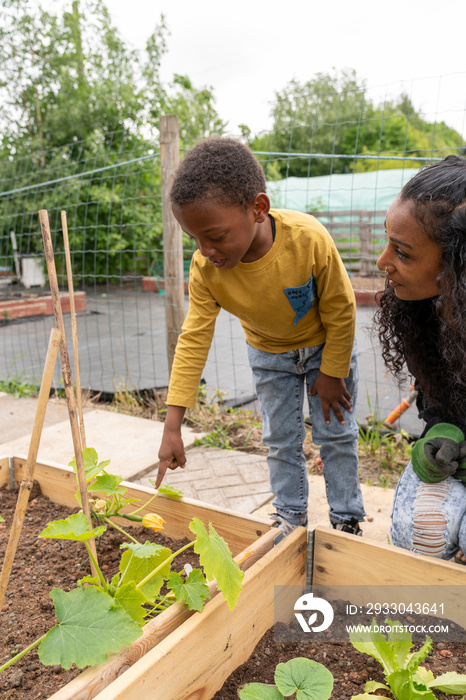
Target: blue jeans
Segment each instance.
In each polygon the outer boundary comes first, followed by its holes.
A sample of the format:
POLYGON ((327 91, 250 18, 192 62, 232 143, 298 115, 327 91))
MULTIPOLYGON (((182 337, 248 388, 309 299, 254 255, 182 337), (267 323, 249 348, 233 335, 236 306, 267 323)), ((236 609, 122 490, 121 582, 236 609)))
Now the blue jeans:
MULTIPOLYGON (((263 426, 263 443, 269 447, 268 462, 272 492, 275 496, 273 504, 277 511, 293 524, 307 523, 308 493, 308 482, 303 446, 305 431, 303 410, 305 383, 307 387, 313 441, 321 446, 320 450, 331 522, 340 523, 354 518, 360 522, 365 516, 358 474, 357 440, 358 430, 354 415, 341 408, 346 422, 342 426, 330 409, 330 425, 325 424, 320 398, 309 393, 319 373, 322 357, 323 345, 280 353, 270 353, 258 350, 248 344, 248 355, 260 404, 263 426)), ((350 374, 345 380, 347 388, 356 405, 358 375, 356 345, 351 360, 350 374)))
POLYGON ((452 476, 441 482, 432 484, 425 483, 417 476, 410 461, 402 474, 396 487, 392 514, 391 539, 393 544, 416 553, 449 560, 461 548, 466 554, 466 490, 462 482, 452 476))

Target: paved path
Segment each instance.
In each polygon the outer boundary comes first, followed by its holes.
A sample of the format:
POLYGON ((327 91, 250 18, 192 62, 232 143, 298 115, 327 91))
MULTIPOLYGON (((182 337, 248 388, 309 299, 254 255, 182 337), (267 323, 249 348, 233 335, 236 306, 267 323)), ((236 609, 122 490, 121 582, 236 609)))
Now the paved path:
MULTIPOLYGON (((81 380, 83 387, 109 392, 167 386, 168 376, 165 328, 165 297, 157 294, 144 294, 122 290, 118 293, 87 292, 88 311, 77 316, 81 380)), ((203 375, 208 386, 225 391, 225 398, 245 402, 255 394, 243 331, 238 320, 222 310, 217 320, 213 343, 203 375)), ((358 399, 355 408, 357 419, 364 424, 370 408, 384 418, 400 403, 407 390, 401 393, 386 373, 377 340, 370 335, 373 312, 372 307, 358 307, 356 333, 358 345, 360 378, 358 399)), ((52 317, 7 324, 2 327, 0 337, 0 378, 23 377, 38 384, 42 373, 50 331, 54 323, 52 317)), ((404 415, 401 426, 414 434, 419 434, 421 424, 413 407, 404 415)), ((71 362, 73 360, 69 315, 64 318, 71 362)), ((54 385, 60 387, 60 363, 58 362, 54 377, 54 385)))
MULTIPOLYGON (((187 429, 184 435, 188 459, 186 468, 168 472, 165 478, 166 483, 181 489, 188 496, 221 507, 244 513, 254 513, 266 519, 272 510, 267 466, 265 456, 252 455, 238 451, 194 446, 196 434, 187 429)), ((97 450, 100 459, 111 459, 110 470, 128 480, 147 485, 157 472, 156 457, 159 447, 162 426, 159 422, 92 408, 85 411, 86 443, 97 450)), ((37 403, 36 399, 17 399, 0 393, 0 456, 27 456, 37 403)), ((48 407, 39 452, 40 460, 66 465, 74 454, 66 407, 63 401, 50 400, 48 407)), ((393 490, 362 485, 368 519, 363 527, 365 539, 386 543, 388 537, 393 490)), ((309 526, 328 525, 327 506, 323 476, 309 475, 310 489, 309 526)))

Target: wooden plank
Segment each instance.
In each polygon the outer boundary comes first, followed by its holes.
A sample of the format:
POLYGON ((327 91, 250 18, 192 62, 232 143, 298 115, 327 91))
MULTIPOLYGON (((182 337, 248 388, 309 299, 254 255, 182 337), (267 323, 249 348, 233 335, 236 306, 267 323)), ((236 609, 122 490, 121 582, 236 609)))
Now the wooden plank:
POLYGON ((390 604, 402 603, 406 605, 417 602, 437 605, 438 613, 430 612, 435 617, 448 617, 466 629, 466 611, 463 592, 466 581, 466 569, 456 563, 422 555, 418 555, 394 546, 371 543, 347 534, 320 527, 315 529, 314 548, 314 558, 312 582, 313 587, 325 586, 325 598, 341 598, 343 589, 345 598, 358 605, 365 605, 368 601, 368 586, 374 602, 390 604), (438 587, 447 587, 441 592, 438 587))
POLYGON ((0 489, 4 486, 9 484, 9 456, 0 456, 0 489))
MULTIPOLYGON (((164 531, 169 537, 176 539, 187 537, 194 539, 188 526, 193 517, 197 517, 207 524, 211 522, 216 530, 228 543, 232 552, 235 556, 249 546, 270 529, 271 521, 247 515, 241 515, 231 510, 218 508, 202 502, 187 498, 175 500, 160 496, 141 511, 141 515, 156 512, 166 520, 164 531)), ((36 462, 35 478, 39 483, 43 494, 55 503, 73 508, 78 507, 74 495, 77 490, 77 482, 72 468, 36 462)), ((154 494, 153 489, 124 481, 120 484, 127 488, 127 498, 147 499, 154 494)), ((14 457, 16 481, 21 481, 26 461, 24 457, 14 457)), ((118 518, 117 522, 129 527, 129 522, 118 518)), ((134 506, 126 509, 129 511, 134 510, 134 506)))
POLYGON ((390 545, 376 544, 344 533, 320 526, 315 529, 313 577, 313 584, 333 585, 339 582, 350 585, 442 585, 466 585, 466 568, 454 563, 422 555, 413 554, 406 550, 390 545))
MULTIPOLYGON (((54 694, 49 700, 90 700, 127 670, 150 650, 172 633, 186 620, 197 613, 188 609, 186 605, 176 603, 142 627, 143 635, 128 648, 116 654, 110 655, 106 663, 86 670, 54 694)), ((268 552, 272 549, 277 532, 272 529, 249 547, 238 555, 235 560, 243 571, 247 571, 268 552)), ((212 597, 218 594, 215 583, 211 583, 209 587, 212 597)))
POLYGON ((222 685, 231 672, 247 659, 262 636, 273 625, 274 613, 274 585, 303 585, 305 581, 306 549, 307 531, 303 528, 298 528, 246 572, 242 591, 236 609, 232 612, 218 595, 201 614, 192 617, 130 668, 114 683, 96 696, 95 700, 187 700, 209 700, 222 685))

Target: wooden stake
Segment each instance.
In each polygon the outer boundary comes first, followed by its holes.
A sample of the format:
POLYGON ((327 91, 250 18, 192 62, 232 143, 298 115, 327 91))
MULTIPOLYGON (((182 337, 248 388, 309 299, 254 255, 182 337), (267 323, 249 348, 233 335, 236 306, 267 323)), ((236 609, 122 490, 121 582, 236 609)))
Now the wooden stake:
POLYGON ((19 540, 30 494, 33 484, 33 477, 45 415, 46 408, 50 393, 55 365, 60 342, 61 334, 59 330, 55 328, 51 331, 38 400, 24 476, 21 482, 14 517, 0 577, 0 610, 2 606, 19 540))
POLYGON ((66 211, 61 211, 61 217, 64 243, 64 247, 68 284, 70 303, 71 324, 73 348, 74 364, 76 388, 76 394, 81 442, 83 451, 86 447, 86 443, 83 414, 81 385, 79 363, 78 346, 77 327, 74 294, 73 277, 69 242, 66 211))
MULTIPOLYGON (((92 524, 89 505, 84 464, 76 408, 76 401, 73 387, 69 357, 68 353, 58 284, 48 214, 47 210, 40 210, 39 214, 52 299, 56 324, 61 333, 60 350, 62 369, 62 373, 70 423, 76 463, 79 489, 83 511, 87 517, 91 530, 92 524)), ((92 537, 89 542, 93 556, 97 559, 95 541, 92 537)), ((90 560, 92 573, 96 577, 97 572, 91 558, 90 560)))

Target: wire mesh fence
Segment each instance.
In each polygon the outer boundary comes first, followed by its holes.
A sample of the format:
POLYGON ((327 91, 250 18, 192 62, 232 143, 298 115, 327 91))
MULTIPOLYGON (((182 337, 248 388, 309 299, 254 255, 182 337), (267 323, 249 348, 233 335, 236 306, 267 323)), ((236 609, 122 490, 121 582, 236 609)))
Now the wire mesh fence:
MULTIPOLYGON (((0 379, 38 383, 53 319, 44 300, 48 293, 37 210, 49 211, 59 284, 67 291, 60 210, 67 212, 75 291, 82 293, 78 314, 78 333, 82 386, 95 391, 143 390, 167 386, 168 372, 165 287, 160 146, 128 131, 95 134, 92 138, 49 151, 41 150, 18 156, 14 153, 0 162, 0 379)), ((335 239, 356 290, 375 291, 382 282, 374 264, 384 244, 383 214, 406 181, 425 163, 443 158, 450 153, 464 154, 466 74, 439 77, 433 108, 422 111, 414 106, 419 84, 414 84, 396 100, 394 86, 376 102, 367 89, 319 92, 315 86, 276 103, 273 129, 255 138, 243 133, 266 173, 272 205, 312 213, 326 225, 335 239), (455 82, 454 105, 446 100, 446 82, 455 82)), ((242 329, 236 319, 221 311, 203 378, 208 386, 221 391, 229 403, 250 403, 255 397, 242 329)), ((359 306, 357 329, 361 374, 360 392, 356 410, 360 421, 370 409, 387 415, 407 392, 407 387, 401 390, 386 376, 377 343, 367 330, 371 323, 372 307, 359 306)), ((404 417, 404 426, 415 433, 419 426, 414 410, 404 417)), ((184 274, 187 279, 192 248, 186 237, 184 248, 184 274)), ((61 388, 59 368, 54 375, 54 387, 61 388)))

